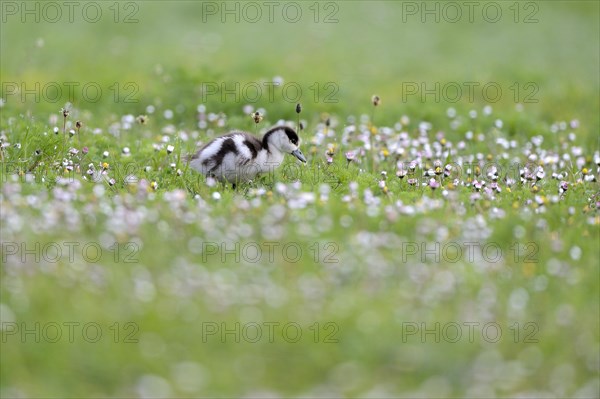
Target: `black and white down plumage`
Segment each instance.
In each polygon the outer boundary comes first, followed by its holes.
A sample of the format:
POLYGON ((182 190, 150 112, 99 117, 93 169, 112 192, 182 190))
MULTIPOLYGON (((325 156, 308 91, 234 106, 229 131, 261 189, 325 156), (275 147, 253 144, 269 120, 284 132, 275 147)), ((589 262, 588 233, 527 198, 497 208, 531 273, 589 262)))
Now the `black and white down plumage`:
POLYGON ((250 180, 260 173, 271 172, 281 164, 286 153, 293 155, 301 161, 307 162, 299 147, 300 141, 296 132, 291 128, 284 126, 277 126, 266 132, 261 140, 250 134, 240 131, 234 131, 228 134, 214 139, 202 147, 190 160, 190 167, 206 176, 210 176, 222 181, 226 181, 233 184, 250 180))

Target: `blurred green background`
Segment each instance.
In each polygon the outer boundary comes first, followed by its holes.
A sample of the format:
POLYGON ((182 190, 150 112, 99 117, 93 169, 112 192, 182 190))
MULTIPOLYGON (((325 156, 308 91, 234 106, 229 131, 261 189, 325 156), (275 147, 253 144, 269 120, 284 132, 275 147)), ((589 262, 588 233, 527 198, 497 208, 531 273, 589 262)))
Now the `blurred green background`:
MULTIPOLYGON (((498 109, 514 108, 515 101, 524 102, 530 113, 552 120, 580 117, 588 129, 598 128, 598 35, 598 3, 593 1, 467 3, 370 1, 277 3, 271 6, 260 2, 145 2, 99 3, 101 15, 97 23, 87 23, 84 17, 95 21, 96 7, 87 7, 82 3, 73 10, 73 23, 69 22, 68 8, 61 7, 61 19, 53 24, 54 10, 38 2, 30 2, 30 10, 38 3, 38 13, 22 15, 24 6, 19 3, 5 11, 2 27, 2 82, 58 83, 63 87, 63 99, 68 99, 65 82, 81 82, 80 88, 75 90, 74 106, 92 105, 96 114, 104 110, 143 113, 146 103, 163 103, 183 111, 180 121, 192 122, 197 104, 203 100, 231 116, 241 114, 244 96, 222 98, 219 94, 202 97, 202 83, 231 84, 270 81, 275 77, 300 84, 306 112, 314 113, 350 110, 354 113, 370 111, 369 97, 376 93, 385 99, 387 113, 379 122, 393 123, 401 112, 434 119, 442 106, 452 105, 460 109, 480 108, 485 102, 483 86, 491 82, 499 85, 502 91, 493 105, 498 109), (97 82, 104 91, 98 103, 86 104, 81 88, 88 82, 97 82), (437 101, 433 95, 426 96, 420 85, 430 89, 437 83, 450 90, 437 101), (473 102, 469 98, 466 82, 477 82, 473 102), (407 86, 415 83, 420 88, 416 94, 406 93, 407 86), (135 104, 125 103, 127 94, 141 102, 135 104), (126 82, 135 82, 139 91, 124 86, 126 82), (118 105, 115 101, 115 82, 120 89, 118 105), (297 7, 300 11, 298 22, 292 23, 297 7), (460 95, 453 88, 455 83, 463 90, 460 95), (459 97, 455 104, 443 100, 459 97), (32 22, 37 15, 41 23, 32 22)), ((276 90, 274 99, 269 99, 265 91, 253 104, 275 113, 279 117, 291 117, 295 106, 276 90)), ((29 109, 54 110, 46 103, 32 104, 31 96, 25 100, 29 109)), ((23 97, 16 95, 7 97, 19 105, 23 97)), ((492 89, 488 98, 497 98, 492 89)), ((287 98, 295 98, 293 89, 287 98)))

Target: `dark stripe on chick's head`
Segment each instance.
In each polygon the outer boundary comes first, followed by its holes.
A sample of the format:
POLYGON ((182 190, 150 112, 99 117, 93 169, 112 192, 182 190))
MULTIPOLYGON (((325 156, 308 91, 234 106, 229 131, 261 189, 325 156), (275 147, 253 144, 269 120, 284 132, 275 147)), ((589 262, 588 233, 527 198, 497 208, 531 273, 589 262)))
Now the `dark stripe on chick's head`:
POLYGON ((284 127, 283 129, 286 134, 291 142, 295 145, 298 145, 299 141, 299 138, 297 134, 293 129, 288 127, 284 127))
POLYGON ((268 142, 270 134, 271 135, 277 131, 282 130, 286 134, 288 138, 294 145, 298 145, 299 141, 299 138, 296 132, 292 128, 285 126, 277 126, 268 131, 264 136, 262 142, 263 147, 269 151, 268 142))

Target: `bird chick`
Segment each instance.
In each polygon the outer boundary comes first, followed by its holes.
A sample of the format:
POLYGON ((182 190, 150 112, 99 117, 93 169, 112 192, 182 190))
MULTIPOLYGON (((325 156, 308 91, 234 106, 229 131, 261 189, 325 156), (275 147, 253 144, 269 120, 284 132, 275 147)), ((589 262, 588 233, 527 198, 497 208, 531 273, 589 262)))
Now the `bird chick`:
POLYGON ((251 134, 241 131, 233 131, 226 135, 213 139, 192 156, 190 162, 190 167, 208 177, 212 177, 224 182, 229 182, 234 186, 239 183, 248 181, 260 174, 271 171, 280 166, 286 153, 294 156, 302 162, 307 162, 299 147, 300 140, 296 132, 291 128, 284 126, 277 126, 267 131, 261 140, 251 134))

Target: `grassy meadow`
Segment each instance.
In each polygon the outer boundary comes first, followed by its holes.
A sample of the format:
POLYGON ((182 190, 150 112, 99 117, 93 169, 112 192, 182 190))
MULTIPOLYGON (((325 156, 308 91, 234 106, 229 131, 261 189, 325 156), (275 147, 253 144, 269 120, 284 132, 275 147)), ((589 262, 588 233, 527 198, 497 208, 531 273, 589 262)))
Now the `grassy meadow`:
POLYGON ((0 398, 396 397, 589 397, 600 396, 600 268, 600 138, 600 5, 593 1, 424 2, 360 1, 239 2, 235 1, 0 2, 0 205, 0 346, 0 398), (307 165, 289 156, 279 168, 235 189, 191 171, 185 159, 208 140, 238 128, 258 136, 281 123, 298 130, 307 165))

